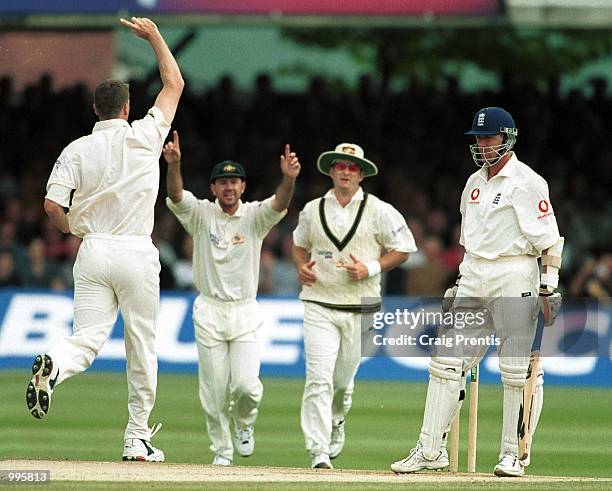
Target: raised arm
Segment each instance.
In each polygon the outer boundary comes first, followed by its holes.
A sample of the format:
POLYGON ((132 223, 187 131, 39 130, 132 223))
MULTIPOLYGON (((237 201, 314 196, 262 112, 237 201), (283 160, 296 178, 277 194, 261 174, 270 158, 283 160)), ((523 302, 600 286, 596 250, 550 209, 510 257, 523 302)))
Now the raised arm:
POLYGON ((181 157, 180 144, 178 132, 174 129, 173 134, 173 141, 165 144, 162 151, 165 160, 167 164, 167 175, 166 184, 168 197, 175 203, 182 201, 183 195, 183 180, 181 172, 181 157))
POLYGON ((157 97, 155 103, 155 107, 159 108, 162 112, 165 120, 169 123, 173 121, 181 94, 184 86, 184 82, 177 63, 156 25, 150 19, 142 18, 132 17, 130 21, 120 18, 120 22, 131 29, 137 36, 149 42, 153 49, 158 62, 159 69, 162 82, 162 88, 157 97))
POLYGON ((291 152, 290 145, 286 143, 284 153, 280 158, 280 165, 283 176, 282 180, 275 193, 275 196, 272 201, 272 208, 279 213, 287 208, 293 195, 295 187, 295 181, 300 171, 300 164, 297 155, 293 152, 291 152))

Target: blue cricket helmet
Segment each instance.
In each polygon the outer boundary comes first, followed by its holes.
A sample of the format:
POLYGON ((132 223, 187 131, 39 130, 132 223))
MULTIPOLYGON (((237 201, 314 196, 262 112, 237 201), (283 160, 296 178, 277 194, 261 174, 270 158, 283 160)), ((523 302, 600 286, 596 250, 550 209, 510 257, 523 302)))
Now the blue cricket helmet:
POLYGON ((478 143, 470 145, 470 149, 473 159, 477 166, 482 167, 490 167, 497 164, 504 155, 510 152, 516 142, 516 138, 518 134, 518 130, 512 116, 504 109, 497 107, 486 107, 481 109, 475 114, 470 131, 466 132, 465 135, 482 136, 492 136, 501 134, 503 137, 503 143, 499 145, 489 146, 480 146, 478 143))
POLYGON ((505 134, 517 137, 518 131, 514 120, 510 114, 504 109, 497 107, 486 107, 481 109, 475 114, 470 131, 464 133, 467 135, 478 135, 489 136, 499 134, 505 134))

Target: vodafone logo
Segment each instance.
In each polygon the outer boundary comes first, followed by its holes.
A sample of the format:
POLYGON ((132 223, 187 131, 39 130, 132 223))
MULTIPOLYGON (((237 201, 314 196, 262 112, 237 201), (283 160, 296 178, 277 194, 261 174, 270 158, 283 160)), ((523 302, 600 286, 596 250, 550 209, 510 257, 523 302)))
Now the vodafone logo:
POLYGON ((538 204, 538 208, 540 212, 545 213, 549 210, 549 205, 547 201, 545 200, 541 200, 538 204))
POLYGON ((472 201, 476 200, 479 197, 480 193, 480 189, 478 188, 474 188, 471 192, 470 196, 472 201))

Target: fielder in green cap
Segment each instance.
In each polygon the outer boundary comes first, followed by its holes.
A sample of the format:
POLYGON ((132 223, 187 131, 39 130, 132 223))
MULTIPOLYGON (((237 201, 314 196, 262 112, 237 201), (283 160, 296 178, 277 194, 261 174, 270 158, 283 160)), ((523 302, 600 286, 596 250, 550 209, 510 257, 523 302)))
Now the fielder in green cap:
POLYGON ((246 186, 246 174, 243 166, 233 161, 224 161, 214 167, 210 176, 210 188, 216 200, 197 199, 192 193, 183 189, 179 136, 175 130, 173 137, 163 148, 163 155, 168 165, 167 178, 167 205, 193 239, 193 259, 194 281, 199 293, 193 308, 193 319, 199 358, 199 395, 205 415, 213 454, 212 465, 232 466, 235 449, 241 457, 249 457, 255 450, 254 428, 263 391, 259 376, 259 329, 263 323, 263 317, 256 299, 262 242, 268 233, 284 216, 293 194, 300 166, 297 155, 287 145, 279 160, 282 179, 274 195, 261 202, 241 202, 246 186))

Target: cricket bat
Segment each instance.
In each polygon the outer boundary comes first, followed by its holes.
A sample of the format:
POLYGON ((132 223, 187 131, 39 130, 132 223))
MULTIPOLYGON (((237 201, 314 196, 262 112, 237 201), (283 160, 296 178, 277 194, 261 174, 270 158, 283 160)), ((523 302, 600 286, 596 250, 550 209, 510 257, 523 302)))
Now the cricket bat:
POLYGON ((518 425, 518 456, 519 460, 525 460, 529 456, 533 431, 533 420, 532 415, 533 403, 535 395, 537 379, 541 364, 540 353, 540 348, 543 331, 543 321, 541 318, 538 323, 530 357, 525 384, 523 391, 523 399, 519 410, 518 425))

